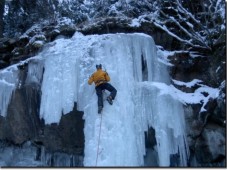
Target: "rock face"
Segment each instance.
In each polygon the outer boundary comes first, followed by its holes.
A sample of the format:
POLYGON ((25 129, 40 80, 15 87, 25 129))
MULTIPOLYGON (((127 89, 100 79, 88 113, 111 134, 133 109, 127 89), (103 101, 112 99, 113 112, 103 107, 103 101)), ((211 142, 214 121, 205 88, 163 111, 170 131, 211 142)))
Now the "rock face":
POLYGON ((58 126, 58 124, 53 124, 45 126, 43 130, 43 134, 37 140, 43 142, 44 146, 53 152, 62 152, 70 154, 83 154, 84 146, 84 135, 83 131, 84 125, 84 120, 82 119, 83 113, 76 110, 76 107, 74 107, 73 111, 65 115, 63 115, 58 126))
MULTIPOLYGON (((190 150, 190 155, 189 166, 225 166, 225 135, 226 126, 225 122, 226 118, 225 97, 226 92, 225 85, 225 45, 222 44, 205 57, 198 57, 194 58, 188 53, 178 53, 168 57, 173 65, 170 69, 170 74, 173 79, 186 82, 196 79, 202 80, 208 86, 221 89, 218 99, 210 100, 206 106, 206 112, 199 113, 202 104, 194 104, 185 106, 185 116, 187 128, 187 139, 190 150)), ((84 144, 84 133, 83 135, 84 120, 82 119, 83 113, 76 110, 76 103, 73 111, 63 116, 59 124, 45 125, 43 121, 39 119, 39 109, 41 93, 40 84, 25 84, 28 69, 25 64, 20 72, 20 78, 22 83, 21 87, 15 90, 9 105, 7 117, 0 117, 0 139, 9 141, 15 144, 22 144, 27 141, 31 141, 39 146, 43 146, 51 152, 64 152, 70 154, 83 154, 84 144)), ((128 27, 129 20, 110 18, 102 21, 97 24, 84 27, 85 26, 78 27, 78 30, 85 34, 97 34, 123 32, 142 32, 151 35, 154 39, 157 45, 161 45, 168 50, 173 50, 180 47, 180 43, 150 23, 144 23, 138 27, 128 27)), ((39 46, 27 46, 29 38, 19 39, 1 39, 0 44, 0 68, 4 68, 14 63, 27 58, 43 47, 39 46)), ((46 26, 42 29, 45 43, 51 41, 60 35, 71 36, 77 30, 73 27, 64 26, 60 31, 56 31, 54 26, 46 26)), ((155 140, 153 130, 150 128, 146 141, 146 145, 148 150, 152 150, 155 140)), ((195 86, 190 88, 174 85, 179 89, 188 93, 192 93, 199 87, 195 86)), ((157 160, 151 165, 147 159, 146 164, 152 166, 157 166, 157 160)), ((172 163, 177 162, 177 158, 173 154, 172 163)), ((155 157, 157 153, 150 151, 151 157, 155 157)), ((35 32, 29 34, 30 38, 35 36, 35 32)))
POLYGON ((6 139, 10 141, 12 141, 17 144, 21 144, 26 141, 33 138, 38 135, 39 129, 41 126, 38 113, 39 100, 39 94, 35 88, 30 86, 27 87, 23 87, 22 89, 16 89, 14 92, 9 105, 8 109, 8 113, 6 117, 7 118, 2 118, 3 120, 4 128, 1 129, 2 135, 1 134, 1 139, 6 139))
MULTIPOLYGON (((178 80, 185 82, 189 82, 194 79, 202 80, 203 84, 207 85, 214 88, 218 88, 220 90, 219 97, 215 99, 209 99, 209 100, 205 107, 206 111, 200 112, 202 104, 193 104, 185 106, 185 113, 187 129, 188 140, 190 151, 191 156, 190 163, 191 166, 225 166, 225 135, 226 125, 225 121, 226 119, 225 96, 226 92, 225 85, 225 77, 223 73, 225 69, 221 63, 225 63, 225 59, 220 55, 222 54, 217 55, 217 51, 215 49, 211 55, 207 55, 207 57, 195 57, 197 58, 190 57, 189 53, 183 53, 177 54, 169 57, 171 61, 174 66, 170 70, 170 74, 173 79, 178 80)), ((186 87, 175 86, 179 89, 188 93, 192 93, 198 88, 198 84, 190 88, 186 87)), ((205 92, 203 95, 206 96, 205 92)))

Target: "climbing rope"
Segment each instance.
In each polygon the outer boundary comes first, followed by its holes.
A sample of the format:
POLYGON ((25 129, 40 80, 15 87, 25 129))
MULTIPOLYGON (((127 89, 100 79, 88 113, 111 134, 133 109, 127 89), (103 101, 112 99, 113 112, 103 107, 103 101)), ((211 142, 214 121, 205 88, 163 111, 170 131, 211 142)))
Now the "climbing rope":
POLYGON ((100 127, 99 132, 98 145, 97 151, 96 162, 96 167, 97 165, 98 157, 99 153, 99 149, 100 137, 101 133, 102 119, 102 112, 101 114, 100 127))

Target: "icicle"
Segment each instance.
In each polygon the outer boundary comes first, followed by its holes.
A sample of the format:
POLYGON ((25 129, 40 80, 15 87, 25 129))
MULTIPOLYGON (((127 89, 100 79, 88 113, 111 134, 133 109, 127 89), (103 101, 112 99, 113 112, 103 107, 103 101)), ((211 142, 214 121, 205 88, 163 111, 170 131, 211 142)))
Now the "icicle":
POLYGON ((18 81, 18 70, 15 64, 14 66, 12 66, 0 71, 0 115, 5 117, 7 114, 8 105, 10 101, 13 90, 17 87, 18 81))

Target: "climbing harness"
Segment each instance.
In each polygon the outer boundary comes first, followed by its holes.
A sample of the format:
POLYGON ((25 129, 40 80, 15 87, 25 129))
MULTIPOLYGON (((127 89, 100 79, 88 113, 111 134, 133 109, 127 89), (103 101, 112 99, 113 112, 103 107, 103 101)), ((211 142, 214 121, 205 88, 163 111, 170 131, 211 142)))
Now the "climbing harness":
POLYGON ((97 167, 97 163, 99 154, 99 149, 100 137, 101 133, 102 119, 102 112, 101 114, 100 127, 99 132, 98 145, 97 152, 96 161, 96 165, 97 167))

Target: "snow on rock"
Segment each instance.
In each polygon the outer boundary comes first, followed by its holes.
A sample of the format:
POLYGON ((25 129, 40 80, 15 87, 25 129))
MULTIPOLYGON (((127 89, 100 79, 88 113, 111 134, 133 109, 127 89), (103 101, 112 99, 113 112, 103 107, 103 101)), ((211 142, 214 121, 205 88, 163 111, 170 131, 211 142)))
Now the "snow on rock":
POLYGON ((128 24, 132 27, 140 27, 141 23, 140 25, 139 19, 136 18, 132 20, 131 24, 128 24))
POLYGON ((199 86, 199 83, 202 83, 202 80, 195 79, 190 82, 185 83, 185 82, 180 81, 176 80, 171 80, 175 83, 174 84, 181 86, 185 86, 190 88, 196 85, 197 83, 199 86))
POLYGON ((205 107, 209 100, 209 99, 213 99, 218 98, 220 91, 221 90, 217 88, 213 88, 205 85, 198 84, 203 81, 195 79, 192 81, 187 83, 179 81, 173 80, 174 83, 178 85, 183 85, 187 87, 191 87, 195 85, 196 84, 200 85, 202 87, 197 88, 194 93, 186 93, 176 88, 172 85, 169 86, 163 83, 152 83, 152 85, 156 86, 159 90, 160 88, 160 95, 166 94, 170 95, 177 100, 184 104, 198 104, 198 103, 202 104, 202 106, 200 112, 203 112, 207 110, 203 107, 205 107))

